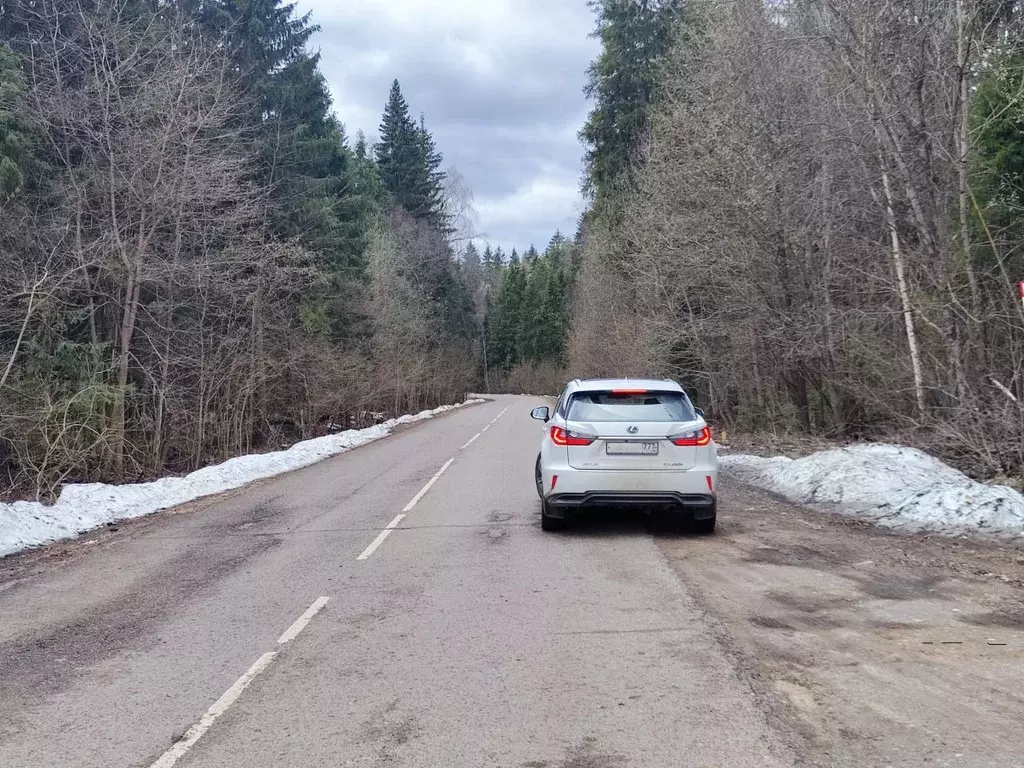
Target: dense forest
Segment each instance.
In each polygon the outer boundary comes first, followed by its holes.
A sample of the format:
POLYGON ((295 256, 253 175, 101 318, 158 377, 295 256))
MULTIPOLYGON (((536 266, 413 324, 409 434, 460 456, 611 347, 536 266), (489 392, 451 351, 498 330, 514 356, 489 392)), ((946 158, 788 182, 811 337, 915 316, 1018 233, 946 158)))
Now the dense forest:
POLYGON ((1024 277, 1024 8, 1008 0, 591 0, 601 52, 588 71, 589 118, 583 127, 585 212, 571 238, 557 232, 543 250, 484 247, 470 227, 470 194, 397 82, 385 93, 378 142, 347 135, 310 43, 317 26, 279 0, 0 0, 0 488, 46 497, 71 480, 129 481, 193 469, 243 452, 265 450, 382 412, 394 415, 461 399, 469 391, 553 393, 574 375, 667 375, 683 381, 716 422, 742 429, 903 440, 932 450, 983 476, 1020 472, 1024 465, 1024 310, 1015 284, 1024 277))
POLYGON ((415 118, 397 83, 386 93, 378 143, 345 135, 309 42, 317 27, 279 0, 4 0, 0 6, 0 448, 0 486, 49 497, 63 481, 124 481, 191 469, 240 453, 272 447, 355 420, 364 411, 407 412, 458 400, 479 382, 482 327, 458 254, 467 197, 460 179, 448 172, 423 118, 415 118))
POLYGON ((1024 464, 1024 311, 1016 282, 1024 278, 1024 7, 1009 0, 687 0, 594 0, 603 52, 589 74, 595 107, 582 135, 589 148, 586 185, 592 202, 584 224, 566 368, 574 374, 667 374, 685 381, 716 421, 750 430, 789 430, 826 436, 899 439, 937 452, 981 476, 1020 472, 1024 464))

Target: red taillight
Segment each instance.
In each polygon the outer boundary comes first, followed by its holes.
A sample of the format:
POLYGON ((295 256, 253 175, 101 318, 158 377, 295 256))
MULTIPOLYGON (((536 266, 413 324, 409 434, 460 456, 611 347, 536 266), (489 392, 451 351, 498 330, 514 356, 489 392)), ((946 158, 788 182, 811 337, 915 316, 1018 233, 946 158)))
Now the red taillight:
POLYGON ((705 426, 702 430, 687 434, 680 435, 670 438, 671 441, 674 445, 684 447, 703 447, 709 445, 712 440, 712 435, 710 427, 705 426))
POLYGON ((551 438, 554 443, 559 446, 576 446, 581 447, 590 445, 597 439, 593 437, 579 434, 564 429, 560 427, 552 427, 550 431, 551 438))

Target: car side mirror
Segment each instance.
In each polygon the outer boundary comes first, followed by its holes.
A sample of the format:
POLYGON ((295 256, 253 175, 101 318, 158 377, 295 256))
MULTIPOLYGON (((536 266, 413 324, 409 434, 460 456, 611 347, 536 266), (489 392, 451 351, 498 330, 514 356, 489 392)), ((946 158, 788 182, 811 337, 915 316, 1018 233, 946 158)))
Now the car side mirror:
POLYGON ((543 407, 539 407, 534 409, 531 414, 532 418, 541 421, 547 422, 550 418, 550 409, 545 406, 543 407))

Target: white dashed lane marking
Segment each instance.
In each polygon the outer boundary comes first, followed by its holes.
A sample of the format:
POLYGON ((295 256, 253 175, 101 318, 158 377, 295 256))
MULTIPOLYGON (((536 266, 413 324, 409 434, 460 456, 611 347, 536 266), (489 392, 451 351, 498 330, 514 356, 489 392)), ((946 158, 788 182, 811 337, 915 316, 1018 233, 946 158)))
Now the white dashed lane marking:
MULTIPOLYGON (((153 764, 150 768, 172 768, 210 729, 219 717, 223 715, 239 698, 252 681, 267 669, 278 656, 278 652, 269 652, 262 655, 207 711, 198 722, 191 726, 179 740, 153 764)), ((319 597, 277 641, 280 646, 292 641, 303 631, 313 618, 328 603, 329 597, 319 597)))
POLYGON ((393 531, 401 522, 405 518, 406 514, 399 514, 377 537, 360 555, 356 560, 363 561, 368 559, 383 543, 393 531))
MULTIPOLYGON (((454 462, 456 458, 452 457, 441 468, 412 499, 390 525, 383 529, 373 542, 358 556, 357 561, 363 561, 369 559, 397 527, 408 513, 412 511, 416 506, 454 462)), ((506 413, 510 410, 511 405, 499 413, 492 421, 460 448, 460 451, 465 450, 478 439, 506 413)))
MULTIPOLYGON (((219 717, 223 715, 239 698, 248 686, 274 662, 280 652, 268 652, 263 655, 211 706, 198 722, 191 726, 179 740, 153 764, 150 768, 172 768, 210 729, 219 717)), ((406 506, 357 559, 361 561, 368 559, 376 551, 430 490, 455 461, 454 457, 447 461, 406 506)), ((281 635, 277 642, 280 647, 294 641, 329 601, 329 597, 320 597, 281 635)), ((482 430, 471 438, 460 450, 465 450, 478 439, 508 411, 508 406, 482 430)))
POLYGON ((436 483, 444 473, 455 461, 454 457, 446 462, 441 468, 427 483, 406 506, 402 511, 405 514, 409 513, 429 491, 436 483))
POLYGON ((278 645, 283 645, 288 643, 295 639, 305 628, 316 614, 326 605, 329 599, 328 597, 320 597, 310 606, 278 640, 278 645))

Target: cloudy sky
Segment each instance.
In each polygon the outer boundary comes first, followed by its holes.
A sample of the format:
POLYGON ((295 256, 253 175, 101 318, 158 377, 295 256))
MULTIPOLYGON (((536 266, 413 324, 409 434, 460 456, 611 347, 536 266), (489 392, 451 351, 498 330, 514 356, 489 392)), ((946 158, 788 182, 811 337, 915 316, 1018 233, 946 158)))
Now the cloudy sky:
POLYGON ((589 109, 582 92, 586 67, 598 52, 598 43, 589 37, 594 21, 584 0, 298 0, 299 11, 312 11, 312 20, 323 28, 312 44, 322 52, 322 68, 331 86, 337 113, 352 137, 360 128, 374 141, 392 79, 398 78, 413 114, 423 113, 448 166, 455 166, 472 190, 477 214, 476 233, 495 244, 523 249, 532 242, 542 249, 557 228, 572 236, 582 209, 579 187, 583 149, 576 137, 589 109))

